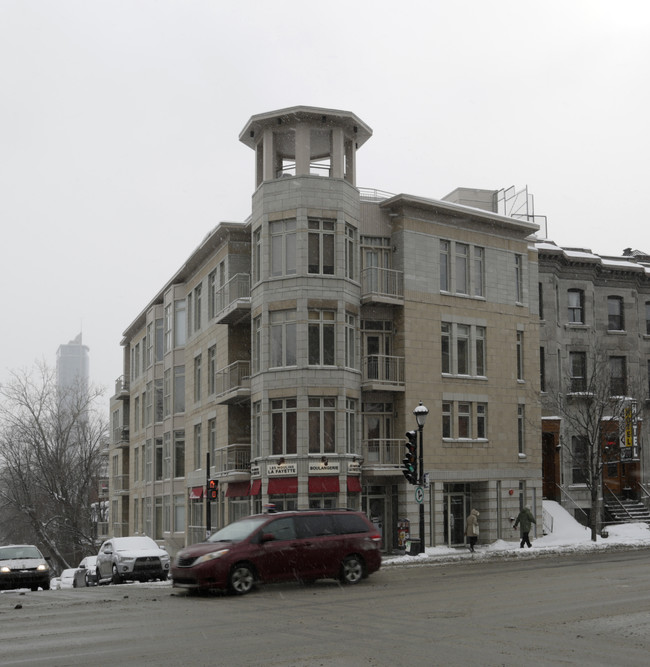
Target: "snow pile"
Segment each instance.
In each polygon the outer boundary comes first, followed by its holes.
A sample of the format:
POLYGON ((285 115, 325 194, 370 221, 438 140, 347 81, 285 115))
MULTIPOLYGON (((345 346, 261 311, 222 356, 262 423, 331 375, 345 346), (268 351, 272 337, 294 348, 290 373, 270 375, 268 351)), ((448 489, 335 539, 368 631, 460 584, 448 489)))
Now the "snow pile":
POLYGON ((592 542, 590 529, 580 524, 569 512, 556 502, 543 500, 543 508, 553 517, 553 531, 547 535, 541 537, 541 524, 537 527, 539 538, 534 537, 534 525, 531 534, 532 548, 519 549, 519 529, 513 530, 504 538, 489 544, 478 544, 475 553, 471 553, 465 548, 450 548, 446 546, 426 548, 426 553, 417 555, 389 556, 383 559, 384 565, 436 561, 447 562, 480 558, 518 557, 533 558, 544 555, 565 553, 582 552, 611 548, 637 548, 650 547, 650 527, 645 523, 621 524, 607 527, 607 537, 598 536, 596 543, 592 542))

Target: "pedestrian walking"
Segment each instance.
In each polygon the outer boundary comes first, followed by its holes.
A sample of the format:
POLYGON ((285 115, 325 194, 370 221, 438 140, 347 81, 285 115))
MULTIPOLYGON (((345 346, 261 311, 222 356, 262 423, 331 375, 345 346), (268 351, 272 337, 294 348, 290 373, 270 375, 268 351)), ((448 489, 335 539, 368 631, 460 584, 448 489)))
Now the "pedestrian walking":
POLYGON ((529 538, 529 534, 532 524, 536 524, 534 516, 529 507, 524 507, 518 515, 513 526, 514 530, 520 525, 521 537, 520 548, 524 548, 525 543, 529 548, 532 546, 529 538))
POLYGON ((474 547, 477 542, 479 534, 479 526, 478 521, 479 513, 476 509, 472 509, 466 521, 466 527, 465 534, 469 539, 469 548, 470 552, 474 553, 474 547))

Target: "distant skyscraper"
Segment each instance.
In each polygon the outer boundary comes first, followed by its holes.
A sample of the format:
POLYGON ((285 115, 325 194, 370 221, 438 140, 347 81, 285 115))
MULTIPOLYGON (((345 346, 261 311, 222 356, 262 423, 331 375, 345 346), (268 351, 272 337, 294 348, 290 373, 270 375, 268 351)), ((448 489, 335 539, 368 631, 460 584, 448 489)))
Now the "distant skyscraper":
POLYGON ((75 339, 66 344, 60 345, 57 351, 56 374, 57 372, 57 386, 60 390, 69 389, 87 389, 89 381, 89 348, 82 344, 82 334, 80 333, 75 339))

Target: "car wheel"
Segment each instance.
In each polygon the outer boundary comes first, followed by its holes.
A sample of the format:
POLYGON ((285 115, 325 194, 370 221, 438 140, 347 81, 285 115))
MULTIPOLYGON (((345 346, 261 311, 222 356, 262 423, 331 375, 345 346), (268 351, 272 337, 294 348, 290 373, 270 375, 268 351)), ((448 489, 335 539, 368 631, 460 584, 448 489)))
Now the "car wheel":
POLYGON ((164 572, 160 578, 160 581, 166 581, 168 578, 168 572, 164 572))
POLYGON ((50 582, 49 580, 45 582, 41 586, 44 591, 46 590, 50 590, 50 582))
POLYGON ((115 584, 120 584, 122 583, 122 579, 119 573, 116 565, 113 565, 112 570, 112 583, 115 584))
POLYGON ((90 586, 89 575, 87 572, 84 577, 85 585, 87 587, 89 587, 90 586))
POLYGON ((364 577, 364 567, 362 559, 358 556, 354 555, 350 555, 344 559, 341 568, 341 575, 340 573, 341 582, 345 584, 357 584, 364 577))
POLYGON ((229 577, 229 591, 237 595, 243 595, 250 592, 253 588, 255 583, 255 574, 252 567, 245 563, 241 563, 234 566, 231 571, 229 577))

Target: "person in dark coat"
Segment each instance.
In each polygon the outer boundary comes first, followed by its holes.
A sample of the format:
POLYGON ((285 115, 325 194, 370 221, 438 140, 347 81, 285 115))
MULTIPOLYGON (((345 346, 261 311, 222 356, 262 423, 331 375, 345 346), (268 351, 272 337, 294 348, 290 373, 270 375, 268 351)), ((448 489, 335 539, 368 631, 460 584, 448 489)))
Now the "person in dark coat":
POLYGON ((469 548, 472 553, 474 552, 474 547, 476 544, 478 539, 479 531, 478 521, 479 513, 476 509, 472 509, 469 516, 467 517, 465 534, 469 539, 469 548))
POLYGON ((520 548, 523 548, 525 543, 529 548, 532 546, 529 538, 529 534, 532 524, 536 524, 534 516, 529 507, 524 507, 516 518, 513 528, 515 529, 520 525, 521 537, 520 548))

